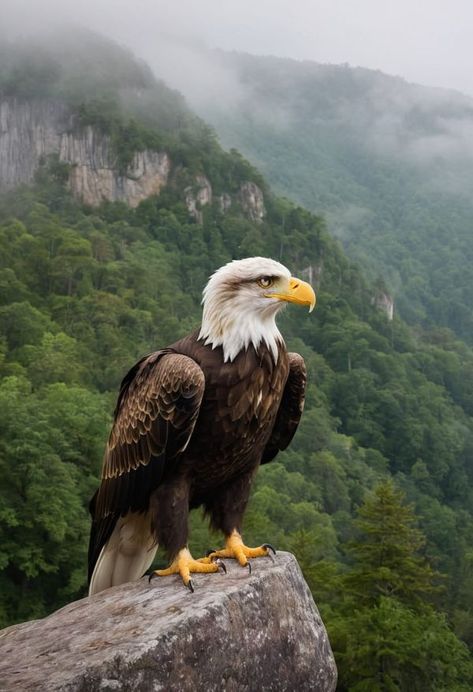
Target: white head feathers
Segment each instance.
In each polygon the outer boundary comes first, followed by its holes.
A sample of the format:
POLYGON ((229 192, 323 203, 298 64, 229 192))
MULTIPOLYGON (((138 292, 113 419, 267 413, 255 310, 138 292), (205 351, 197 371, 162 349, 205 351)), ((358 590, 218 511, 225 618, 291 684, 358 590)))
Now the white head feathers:
POLYGON ((203 292, 203 317, 199 337, 214 348, 222 345, 225 361, 233 361, 240 351, 247 348, 251 344, 256 348, 263 342, 271 351, 276 361, 278 344, 284 341, 275 323, 276 314, 285 303, 268 296, 268 287, 264 285, 269 277, 274 286, 286 287, 291 276, 289 270, 277 261, 267 258, 253 257, 245 259, 232 261, 217 270, 210 278, 203 292))

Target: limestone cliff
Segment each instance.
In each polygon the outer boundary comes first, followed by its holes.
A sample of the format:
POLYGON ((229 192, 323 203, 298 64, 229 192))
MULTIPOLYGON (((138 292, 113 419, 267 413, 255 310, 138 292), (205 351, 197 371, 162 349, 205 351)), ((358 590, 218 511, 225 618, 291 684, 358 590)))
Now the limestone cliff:
POLYGON ((209 180, 204 175, 197 175, 195 178, 195 187, 190 186, 185 189, 185 202, 190 215, 199 223, 203 223, 202 207, 212 203, 212 188, 209 180))
MULTIPOLYGON (((203 223, 203 207, 212 203, 213 197, 213 191, 210 181, 203 175, 197 175, 193 186, 189 186, 184 190, 185 196, 185 202, 190 215, 195 220, 199 223, 203 223)), ((246 216, 251 220, 256 223, 262 222, 266 214, 266 210, 264 204, 264 199, 262 191, 254 182, 247 181, 242 183, 238 192, 235 196, 246 216)), ((224 192, 216 198, 220 210, 224 215, 228 212, 232 205, 232 197, 228 192, 224 192)))
POLYGON ((33 179, 40 162, 41 158, 59 152, 61 135, 71 129, 73 124, 70 111, 63 103, 45 100, 18 101, 14 99, 0 101, 0 188, 7 189, 22 183, 30 183, 33 179))
POLYGON ((266 214, 266 210, 264 204, 263 194, 260 188, 253 182, 247 182, 243 183, 240 189, 239 197, 242 207, 249 217, 252 220, 258 223, 263 221, 266 214))
POLYGON ((90 206, 96 206, 105 201, 123 201, 134 207, 152 194, 158 194, 161 188, 167 183, 171 165, 167 152, 143 151, 136 152, 131 163, 123 174, 119 171, 109 137, 90 127, 78 128, 74 114, 64 103, 47 100, 19 101, 12 99, 0 102, 0 189, 8 189, 22 183, 31 183, 42 160, 52 155, 57 155, 60 161, 70 165, 69 185, 73 195, 90 206))
MULTIPOLYGON (((97 206, 105 201, 123 201, 133 208, 151 195, 157 195, 170 181, 172 173, 172 163, 167 151, 137 150, 126 170, 120 170, 110 137, 91 126, 81 126, 73 109, 62 102, 49 99, 20 100, 11 98, 0 102, 0 191, 13 188, 18 185, 31 183, 41 163, 51 156, 57 156, 59 161, 68 165, 68 186, 75 197, 89 206, 97 206)), ((203 220, 202 207, 212 203, 212 186, 204 174, 195 176, 195 184, 186 188, 182 193, 190 216, 200 224, 203 220)), ((246 215, 255 222, 263 221, 265 210, 262 191, 255 183, 248 181, 243 183, 235 197, 246 215)), ((221 212, 226 213, 232 205, 232 196, 225 191, 217 199, 221 212)))
POLYGON ((250 692, 254 690, 334 692, 336 685, 336 668, 325 628, 295 559, 287 553, 278 553, 273 563, 270 559, 255 559, 251 576, 231 560, 227 561, 228 574, 195 575, 195 594, 185 589, 178 577, 153 580, 149 585, 147 579, 113 588, 69 605, 45 619, 14 626, 0 632, 0 689, 42 692, 108 690, 145 691, 156 690, 250 692))
POLYGON ((124 174, 118 173, 109 139, 88 126, 79 135, 70 133, 62 135, 60 145, 60 161, 72 164, 69 177, 69 184, 74 195, 86 204, 96 206, 105 201, 123 201, 134 208, 143 200, 152 195, 159 194, 161 188, 167 184, 171 166, 170 159, 166 152, 144 151, 135 152, 131 163, 124 174))

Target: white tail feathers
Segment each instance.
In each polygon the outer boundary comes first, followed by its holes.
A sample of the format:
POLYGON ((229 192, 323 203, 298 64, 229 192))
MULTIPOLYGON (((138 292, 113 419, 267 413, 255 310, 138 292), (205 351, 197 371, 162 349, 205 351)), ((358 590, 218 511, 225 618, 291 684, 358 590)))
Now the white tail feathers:
POLYGON ((152 564, 158 547, 152 534, 149 514, 129 513, 124 517, 120 517, 110 538, 101 551, 93 572, 89 589, 90 596, 107 588, 140 578, 152 564))

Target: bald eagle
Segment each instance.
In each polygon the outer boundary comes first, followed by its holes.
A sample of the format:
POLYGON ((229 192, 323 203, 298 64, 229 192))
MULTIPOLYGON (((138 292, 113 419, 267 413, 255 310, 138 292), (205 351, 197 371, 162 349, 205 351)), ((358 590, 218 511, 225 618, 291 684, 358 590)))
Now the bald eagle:
POLYGON ((135 364, 122 381, 112 427, 104 457, 101 483, 90 504, 92 523, 89 548, 89 594, 141 577, 150 567, 159 544, 165 547, 170 563, 169 568, 156 571, 156 575, 180 574, 184 583, 193 591, 192 572, 218 572, 221 557, 234 557, 244 567, 250 558, 268 555, 268 543, 254 549, 243 545, 241 527, 253 477, 260 464, 268 463, 291 442, 303 410, 306 375, 304 362, 300 354, 288 353, 274 318, 287 301, 314 308, 316 298, 310 285, 291 276, 287 268, 272 259, 255 257, 230 262, 213 273, 203 293, 202 327, 168 347, 145 356, 135 364), (214 528, 225 534, 225 548, 195 561, 187 548, 189 510, 202 505, 214 528))

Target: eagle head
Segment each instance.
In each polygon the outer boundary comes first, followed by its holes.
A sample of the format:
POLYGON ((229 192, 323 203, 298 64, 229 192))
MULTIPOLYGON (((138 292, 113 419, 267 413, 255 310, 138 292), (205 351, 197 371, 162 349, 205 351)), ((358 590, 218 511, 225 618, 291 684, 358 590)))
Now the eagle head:
POLYGON ((291 276, 289 270, 278 262, 269 258, 252 257, 230 262, 217 270, 210 278, 203 292, 203 317, 199 338, 214 348, 222 346, 225 361, 233 361, 240 351, 247 348, 251 343, 256 349, 263 342, 271 351, 276 361, 278 344, 283 341, 275 320, 280 309, 289 302, 307 306, 311 312, 316 302, 315 293, 309 284, 291 276))

